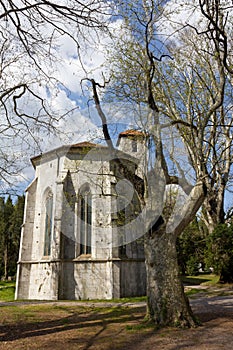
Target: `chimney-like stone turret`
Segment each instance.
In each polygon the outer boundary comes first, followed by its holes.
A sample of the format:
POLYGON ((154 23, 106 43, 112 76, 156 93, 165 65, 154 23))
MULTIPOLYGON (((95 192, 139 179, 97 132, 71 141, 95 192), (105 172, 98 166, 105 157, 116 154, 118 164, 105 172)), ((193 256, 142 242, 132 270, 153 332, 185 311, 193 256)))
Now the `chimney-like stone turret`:
POLYGON ((139 160, 137 172, 136 173, 139 177, 144 178, 145 175, 147 171, 148 151, 147 147, 147 143, 148 137, 146 133, 139 130, 130 129, 120 133, 118 139, 117 145, 119 150, 132 156, 138 159, 139 160))

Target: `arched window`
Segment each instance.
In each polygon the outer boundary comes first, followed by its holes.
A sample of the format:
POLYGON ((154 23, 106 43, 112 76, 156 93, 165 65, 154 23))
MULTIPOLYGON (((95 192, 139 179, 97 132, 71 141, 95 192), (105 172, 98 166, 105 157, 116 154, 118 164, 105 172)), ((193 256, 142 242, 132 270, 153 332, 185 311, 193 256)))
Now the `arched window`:
POLYGON ((91 254, 92 228, 92 200, 91 193, 89 187, 85 186, 85 187, 80 193, 80 254, 91 254))
POLYGON ((52 220, 53 208, 53 196, 50 192, 46 199, 45 204, 45 227, 44 246, 44 256, 49 256, 51 253, 51 246, 52 230, 52 226, 53 218, 52 220))

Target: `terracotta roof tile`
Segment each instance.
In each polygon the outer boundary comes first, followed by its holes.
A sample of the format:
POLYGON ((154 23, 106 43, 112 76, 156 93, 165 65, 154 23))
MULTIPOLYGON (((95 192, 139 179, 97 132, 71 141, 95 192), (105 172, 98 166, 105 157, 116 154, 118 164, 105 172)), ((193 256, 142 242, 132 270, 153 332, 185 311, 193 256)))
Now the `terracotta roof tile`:
POLYGON ((84 141, 85 142, 81 142, 76 144, 71 145, 71 147, 77 148, 88 147, 92 148, 97 147, 101 147, 101 145, 90 142, 84 141))
POLYGON ((132 136, 144 136, 145 134, 145 133, 139 130, 131 129, 124 131, 119 134, 119 137, 132 136))

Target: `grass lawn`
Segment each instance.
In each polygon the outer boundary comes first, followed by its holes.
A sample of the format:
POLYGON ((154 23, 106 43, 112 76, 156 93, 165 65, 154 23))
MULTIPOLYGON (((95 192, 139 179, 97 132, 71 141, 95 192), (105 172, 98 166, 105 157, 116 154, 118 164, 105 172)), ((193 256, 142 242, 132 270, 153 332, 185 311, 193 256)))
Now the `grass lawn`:
MULTIPOLYGON (((10 350, 14 349, 21 350, 63 350, 67 348, 71 350, 131 350, 152 349, 171 349, 186 348, 189 343, 191 348, 207 349, 212 338, 208 333, 213 327, 218 337, 216 345, 213 350, 221 349, 222 339, 222 328, 216 332, 219 320, 214 318, 214 325, 205 329, 204 326, 191 331, 169 328, 159 329, 153 324, 146 322, 145 318, 146 312, 146 305, 137 302, 145 301, 146 297, 140 298, 124 298, 112 301, 104 305, 90 301, 82 304, 78 301, 62 302, 64 301, 35 303, 31 302, 25 303, 1 303, 0 310, 1 314, 0 321, 0 350, 10 350), (195 345, 197 341, 201 341, 199 345, 195 345)), ((196 276, 185 276, 184 281, 185 285, 190 287, 187 294, 191 296, 195 292, 203 292, 197 288, 205 284, 207 293, 220 287, 216 275, 202 275, 196 276)), ((0 282, 0 301, 14 301, 14 282, 0 282)), ((231 336, 232 324, 227 318, 225 333, 231 336)), ((202 316, 203 309, 201 305, 196 317, 202 316)), ((206 318, 212 320, 212 309, 206 318)), ((226 350, 231 349, 224 346, 226 350)), ((231 344, 231 339, 227 343, 231 344)), ((221 328, 223 323, 221 320, 221 328)))
POLYGON ((213 294, 213 287, 217 287, 217 289, 223 286, 218 283, 219 279, 219 276, 212 274, 200 274, 196 276, 183 276, 182 279, 183 282, 185 287, 185 292, 188 297, 191 297, 196 294, 202 292, 213 294))
POLYGON ((183 275, 182 280, 185 285, 201 285, 210 286, 218 283, 219 279, 219 276, 212 274, 200 274, 196 276, 184 276, 183 275))
POLYGON ((55 304, 51 303, 33 304, 17 304, 13 303, 1 307, 0 336, 1 340, 0 345, 0 350, 16 349, 23 350, 45 349, 50 350, 54 349, 59 350, 69 349, 70 350, 82 350, 91 348, 97 350, 107 350, 111 349, 128 350, 130 345, 135 343, 136 337, 139 337, 139 341, 143 339, 154 332, 155 326, 149 323, 145 323, 144 317, 146 312, 145 306, 133 307, 114 305, 102 307, 95 307, 91 304, 86 306, 81 306, 79 302, 71 303, 65 303, 61 301, 55 304))
POLYGON ((15 282, 1 281, 0 282, 0 301, 12 301, 14 300, 15 288, 15 282))
MULTIPOLYGON (((82 304, 78 301, 63 302, 65 301, 35 303, 31 302, 25 303, 1 303, 0 310, 1 314, 0 321, 0 350, 55 350, 130 350, 153 349, 164 349, 168 350, 193 348, 202 350, 209 349, 217 350, 221 348, 228 350, 232 349, 232 325, 233 321, 230 306, 229 299, 227 299, 227 308, 222 304, 217 303, 215 307, 221 307, 220 311, 216 308, 213 319, 213 304, 208 312, 203 308, 203 304, 196 304, 195 315, 203 322, 203 326, 190 330, 169 327, 158 329, 155 324, 145 321, 146 305, 137 302, 145 300, 145 298, 128 298, 119 300, 120 303, 99 304, 92 301, 82 304), (222 346, 223 338, 223 331, 225 342, 222 346), (223 319, 224 311, 226 314, 223 319)), ((195 277, 187 277, 191 290, 199 286, 193 282, 208 283, 207 290, 216 289, 219 285, 215 284, 216 276, 203 275, 195 277)), ((11 298, 13 285, 9 283, 1 283, 0 290, 0 298, 4 290, 7 301, 11 298)))

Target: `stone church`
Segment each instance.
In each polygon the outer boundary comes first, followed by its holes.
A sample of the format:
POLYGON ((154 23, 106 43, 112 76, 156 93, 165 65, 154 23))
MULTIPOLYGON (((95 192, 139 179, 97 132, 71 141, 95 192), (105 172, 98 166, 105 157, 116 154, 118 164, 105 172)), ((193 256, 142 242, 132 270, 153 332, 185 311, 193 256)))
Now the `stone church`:
POLYGON ((132 296, 146 295, 146 274, 144 258, 143 236, 133 240, 133 233, 128 232, 126 223, 132 221, 140 210, 139 192, 143 196, 144 186, 144 179, 146 140, 145 134, 136 130, 128 130, 119 134, 117 149, 110 151, 108 147, 90 142, 83 142, 58 148, 32 158, 32 164, 35 170, 35 178, 26 190, 26 200, 24 218, 22 228, 16 286, 16 299, 30 299, 49 300, 68 299, 72 300, 95 299, 108 299, 132 296), (124 197, 130 182, 137 184, 139 191, 131 190, 130 201, 124 197))

